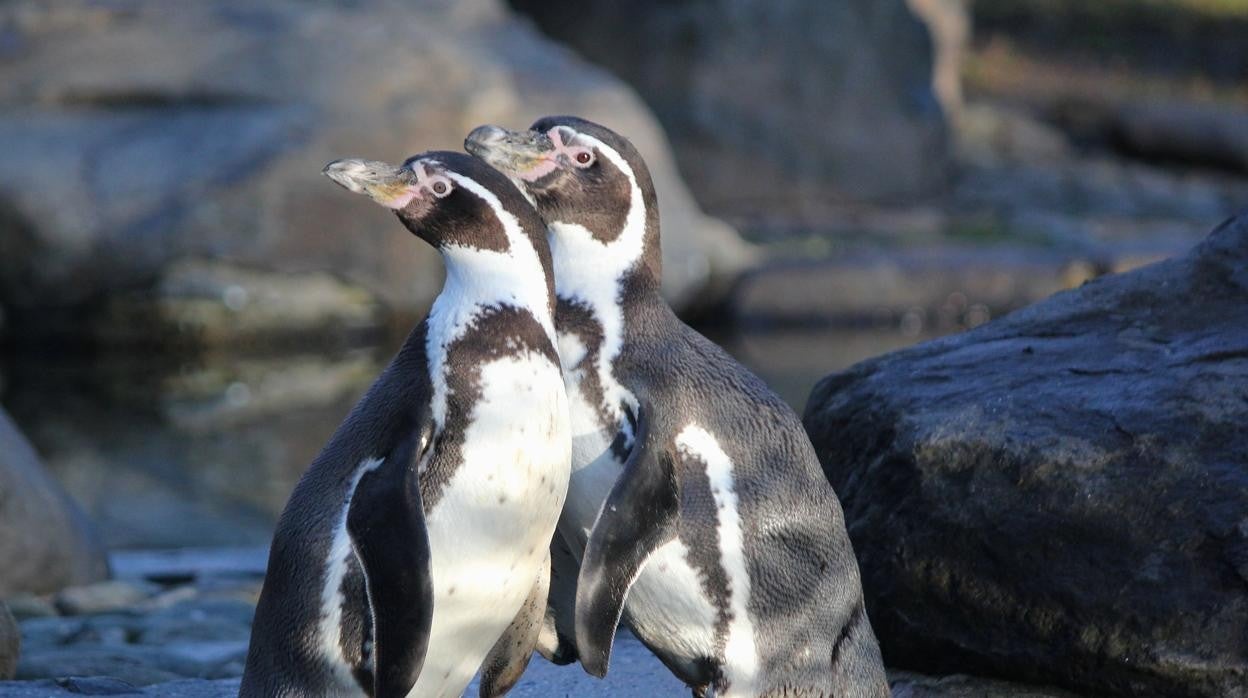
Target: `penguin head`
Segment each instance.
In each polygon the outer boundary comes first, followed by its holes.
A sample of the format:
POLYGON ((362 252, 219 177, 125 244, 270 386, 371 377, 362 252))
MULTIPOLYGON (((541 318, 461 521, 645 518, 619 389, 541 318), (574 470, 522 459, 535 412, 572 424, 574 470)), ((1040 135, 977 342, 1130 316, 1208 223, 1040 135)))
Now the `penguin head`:
POLYGON ((408 230, 436 248, 464 247, 505 252, 510 248, 502 220, 507 213, 516 220, 538 250, 546 248, 544 228, 537 214, 512 183, 503 175, 477 159, 461 153, 442 151, 431 151, 411 157, 398 166, 383 162, 359 159, 342 159, 329 163, 322 171, 327 177, 348 190, 365 195, 393 211, 408 230))
POLYGON ((625 138, 603 126, 571 115, 539 118, 527 131, 514 131, 491 125, 477 127, 465 140, 465 149, 506 174, 527 193, 546 222, 570 224, 587 230, 600 242, 610 242, 622 234, 629 222, 628 217, 636 202, 644 205, 645 223, 657 249, 657 209, 655 192, 647 167, 634 146, 625 138))

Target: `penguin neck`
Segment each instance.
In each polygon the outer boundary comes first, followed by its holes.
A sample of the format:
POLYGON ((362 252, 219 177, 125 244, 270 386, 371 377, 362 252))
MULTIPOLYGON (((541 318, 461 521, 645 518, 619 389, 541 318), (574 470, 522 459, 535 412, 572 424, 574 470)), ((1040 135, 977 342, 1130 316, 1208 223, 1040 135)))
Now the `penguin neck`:
POLYGON ((556 342, 554 330, 554 283, 550 251, 545 241, 540 239, 541 227, 534 215, 524 223, 506 208, 495 193, 472 179, 453 173, 447 173, 450 178, 485 202, 501 225, 507 243, 503 251, 480 248, 468 245, 446 245, 439 247, 446 269, 445 283, 430 312, 430 321, 438 341, 452 342, 471 324, 482 309, 507 305, 529 311, 543 328, 554 346, 556 342))
POLYGON ((440 249, 445 265, 446 278, 441 292, 435 300, 429 316, 431 324, 440 327, 443 341, 453 341, 472 324, 476 316, 486 309, 509 306, 525 310, 532 314, 554 343, 554 291, 549 258, 543 258, 526 239, 518 248, 513 238, 511 249, 504 253, 470 247, 450 246, 440 249))
POLYGON ((630 185, 629 207, 619 232, 605 241, 583 225, 555 220, 548 224, 550 246, 553 262, 556 294, 559 299, 588 308, 601 329, 603 341, 599 358, 603 372, 620 353, 626 329, 627 315, 623 306, 625 301, 641 301, 660 298, 661 260, 658 212, 653 190, 643 191, 631 171, 625 169, 630 185))

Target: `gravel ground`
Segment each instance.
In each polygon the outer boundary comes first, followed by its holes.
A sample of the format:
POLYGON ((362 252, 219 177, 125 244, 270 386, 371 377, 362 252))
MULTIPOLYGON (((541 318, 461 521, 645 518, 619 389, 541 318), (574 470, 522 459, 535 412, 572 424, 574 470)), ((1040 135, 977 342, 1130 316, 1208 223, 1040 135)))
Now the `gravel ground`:
MULTIPOLYGON (((22 644, 16 681, 0 682, 1 698, 50 698, 77 695, 156 696, 164 698, 233 698, 237 694, 266 557, 264 549, 214 549, 161 552, 114 553, 112 563, 119 580, 66 590, 53 596, 17 596, 5 600, 18 622, 22 644)), ((688 689, 626 630, 618 635, 608 679, 596 680, 576 666, 556 667, 535 656, 519 684, 508 694, 514 698, 604 696, 624 698, 654 698, 689 695, 688 689)), ((929 677, 890 672, 896 698, 1069 698, 1069 694, 961 676, 929 677)), ((476 696, 477 683, 472 683, 464 696, 476 696)))

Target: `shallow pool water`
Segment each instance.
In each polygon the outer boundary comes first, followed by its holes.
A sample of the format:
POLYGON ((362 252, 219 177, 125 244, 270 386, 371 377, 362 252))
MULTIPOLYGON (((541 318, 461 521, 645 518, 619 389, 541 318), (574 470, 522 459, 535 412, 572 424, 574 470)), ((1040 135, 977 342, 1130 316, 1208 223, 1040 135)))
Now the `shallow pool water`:
MULTIPOLYGON (((313 349, 267 355, 219 355, 177 360, 156 360, 136 355, 109 355, 92 359, 28 353, 8 358, 4 366, 1 400, 42 454, 48 466, 96 522, 107 544, 115 548, 264 545, 295 482, 398 346, 398 339, 374 346, 320 353, 313 349)), ((910 344, 918 338, 893 330, 820 329, 715 334, 713 338, 760 375, 800 413, 811 387, 819 378, 868 357, 910 344)))

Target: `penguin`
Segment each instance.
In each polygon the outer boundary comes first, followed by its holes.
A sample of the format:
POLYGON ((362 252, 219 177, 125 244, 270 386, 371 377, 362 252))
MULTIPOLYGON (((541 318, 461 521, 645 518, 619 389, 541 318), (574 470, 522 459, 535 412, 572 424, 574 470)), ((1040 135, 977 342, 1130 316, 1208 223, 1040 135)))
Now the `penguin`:
POLYGON ((522 133, 485 125, 468 135, 465 149, 509 175, 526 193, 546 223, 554 261, 559 351, 572 411, 573 472, 558 533, 580 561, 575 590, 555 589, 551 595, 574 594, 573 648, 590 675, 606 676, 616 625, 621 621, 699 696, 759 696, 882 697, 890 695, 879 647, 866 613, 859 574, 839 502, 795 413, 758 378, 716 345, 680 321, 660 295, 660 231, 656 194, 646 166, 631 142, 604 127, 575 117, 546 117, 522 133))
POLYGON ((550 561, 548 550, 566 494, 571 460, 569 410, 556 349, 552 264, 542 220, 507 177, 464 153, 428 152, 409 159, 401 166, 362 160, 336 160, 323 170, 331 180, 392 210, 406 228, 441 252, 447 280, 429 312, 302 476, 279 519, 256 612, 240 693, 242 697, 301 696, 460 696, 480 667, 484 670, 481 696, 500 696, 520 677, 544 625, 550 561))

